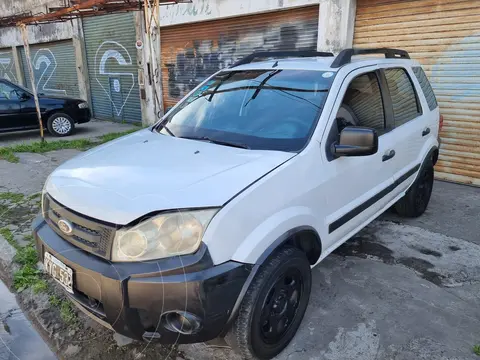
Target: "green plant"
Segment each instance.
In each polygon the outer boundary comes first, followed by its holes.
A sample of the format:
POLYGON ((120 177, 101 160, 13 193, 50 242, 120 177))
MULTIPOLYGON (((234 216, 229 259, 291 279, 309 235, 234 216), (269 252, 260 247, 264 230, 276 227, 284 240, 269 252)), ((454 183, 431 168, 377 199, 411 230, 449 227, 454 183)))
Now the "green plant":
POLYGON ((77 149, 83 151, 98 145, 102 144, 133 132, 138 131, 138 129, 132 129, 127 131, 107 134, 101 136, 93 140, 87 139, 67 140, 63 141, 57 140, 55 141, 35 142, 15 145, 7 147, 0 147, 0 158, 13 163, 18 162, 19 160, 15 153, 25 152, 36 153, 43 153, 56 150, 69 149, 77 149))
POLYGON ((75 325, 77 322, 77 316, 75 311, 71 302, 60 298, 55 295, 50 295, 49 299, 49 303, 54 307, 59 309, 60 311, 60 315, 63 321, 67 324, 71 325, 75 325))
POLYGON ((40 279, 40 271, 34 266, 29 265, 25 265, 15 272, 13 278, 14 282, 14 288, 18 291, 22 291, 26 289, 35 285, 40 279))
POLYGON ((14 238, 13 234, 10 229, 6 228, 2 228, 1 230, 0 228, 0 235, 2 235, 8 243, 17 249, 19 247, 14 238))
POLYGON ((27 246, 18 248, 14 260, 21 265, 32 265, 32 266, 36 265, 36 264, 38 260, 37 253, 35 248, 32 244, 27 246))
POLYGON ((0 200, 5 200, 17 203, 23 200, 24 199, 24 195, 20 193, 4 192, 2 193, 0 193, 0 200))
POLYGON ((480 345, 476 344, 478 345, 474 345, 473 348, 473 352, 478 356, 480 356, 480 345))

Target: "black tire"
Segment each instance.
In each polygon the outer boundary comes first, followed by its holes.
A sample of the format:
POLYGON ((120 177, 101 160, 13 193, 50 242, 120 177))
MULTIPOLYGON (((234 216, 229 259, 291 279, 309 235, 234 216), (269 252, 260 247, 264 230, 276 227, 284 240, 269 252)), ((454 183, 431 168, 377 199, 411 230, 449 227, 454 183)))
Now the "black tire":
POLYGON ((434 168, 432 160, 430 159, 425 162, 420 171, 418 177, 407 192, 406 195, 395 204, 395 210, 400 216, 413 218, 418 217, 424 213, 427 208, 433 188, 434 176, 434 168))
POLYGON ((72 118, 68 115, 64 113, 55 113, 49 117, 47 121, 47 128, 50 133, 54 136, 60 137, 67 136, 72 134, 75 128, 75 124, 72 118))
POLYGON ((311 271, 309 262, 305 254, 297 248, 286 247, 279 250, 262 265, 247 291, 240 307, 238 316, 225 338, 228 344, 245 359, 271 359, 282 351, 294 337, 300 325, 308 305, 311 289, 311 271))

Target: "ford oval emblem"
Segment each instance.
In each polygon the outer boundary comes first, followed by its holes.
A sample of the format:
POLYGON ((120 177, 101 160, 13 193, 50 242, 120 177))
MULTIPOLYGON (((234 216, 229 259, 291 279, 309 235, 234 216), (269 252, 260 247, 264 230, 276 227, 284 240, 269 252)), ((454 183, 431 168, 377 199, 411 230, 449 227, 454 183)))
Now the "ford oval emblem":
POLYGON ((60 219, 57 224, 59 228, 63 233, 67 235, 71 235, 73 232, 73 226, 69 221, 62 219, 60 219))

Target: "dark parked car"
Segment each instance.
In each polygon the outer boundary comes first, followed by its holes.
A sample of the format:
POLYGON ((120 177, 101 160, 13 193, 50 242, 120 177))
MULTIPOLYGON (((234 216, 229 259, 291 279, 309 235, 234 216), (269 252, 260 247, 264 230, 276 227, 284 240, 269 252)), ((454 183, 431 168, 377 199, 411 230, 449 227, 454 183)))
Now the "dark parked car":
MULTIPOLYGON (((34 129, 39 127, 33 94, 28 89, 4 79, 0 79, 0 132, 34 129)), ((71 134, 74 130, 75 124, 87 123, 91 118, 91 113, 87 103, 83 100, 64 96, 60 96, 39 94, 38 97, 44 127, 54 136, 66 136, 71 134)))

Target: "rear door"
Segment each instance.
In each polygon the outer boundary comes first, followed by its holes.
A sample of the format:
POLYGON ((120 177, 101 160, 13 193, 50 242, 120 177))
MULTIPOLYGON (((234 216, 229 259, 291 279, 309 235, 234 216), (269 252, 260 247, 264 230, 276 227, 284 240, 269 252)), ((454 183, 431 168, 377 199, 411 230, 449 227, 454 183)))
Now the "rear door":
POLYGON ((24 126, 21 115, 21 111, 20 100, 17 93, 16 88, 11 85, 10 83, 0 80, 0 130, 8 129, 21 128, 24 126))
POLYGON ((384 81, 388 98, 386 106, 390 107, 393 116, 394 128, 392 131, 393 136, 392 149, 395 155, 387 161, 393 165, 394 170, 395 188, 394 193, 399 194, 406 190, 414 179, 421 165, 422 150, 427 138, 432 133, 428 126, 428 114, 424 114, 424 112, 412 79, 415 77, 411 69, 400 67, 385 68, 381 72, 384 77, 384 81))

